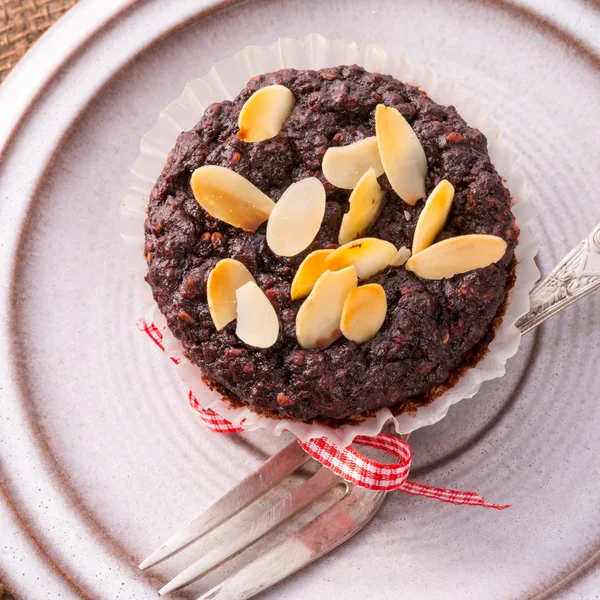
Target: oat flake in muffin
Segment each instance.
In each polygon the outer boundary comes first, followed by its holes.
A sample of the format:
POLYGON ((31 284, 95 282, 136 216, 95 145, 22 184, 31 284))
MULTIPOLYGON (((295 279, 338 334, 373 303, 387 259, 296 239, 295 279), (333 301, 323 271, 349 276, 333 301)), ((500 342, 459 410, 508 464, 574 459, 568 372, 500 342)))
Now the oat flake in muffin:
MULTIPOLYGON (((345 421, 358 418, 384 406, 401 413, 428 402, 484 354, 500 318, 513 277, 518 230, 510 209, 510 195, 489 159, 484 135, 467 125, 454 108, 435 104, 423 91, 383 75, 369 73, 357 66, 345 66, 316 71, 283 70, 253 78, 235 100, 210 105, 195 128, 181 134, 151 194, 145 231, 149 283, 159 307, 190 360, 199 365, 207 379, 234 403, 243 403, 259 413, 301 420, 345 421), (389 267, 361 284, 381 284, 388 302, 385 320, 373 339, 359 345, 342 336, 325 349, 302 349, 296 338, 296 315, 306 298, 291 301, 290 286, 303 259, 315 250, 337 248, 340 228, 352 190, 335 187, 322 175, 322 162, 327 148, 345 145, 375 136, 375 111, 378 104, 397 109, 413 129, 428 159, 425 186, 427 196, 445 178, 456 189, 450 214, 436 242, 461 235, 482 234, 498 236, 508 244, 502 259, 492 265, 440 280, 424 280, 402 266, 389 267), (275 202, 291 184, 310 177, 318 177, 326 191, 325 215, 314 241, 301 253, 291 257, 276 256, 266 243, 266 221, 254 232, 238 229, 208 215, 196 200, 189 184, 193 171, 205 165, 216 165, 237 172, 275 202), (237 337, 235 320, 217 331, 209 311, 206 291, 208 275, 218 262, 226 257, 243 263, 274 307, 281 325, 276 343, 267 349, 252 348, 237 337), (268 86, 285 86, 296 99, 277 136, 253 143, 238 138, 240 110, 255 91, 268 86)), ((411 249, 414 232, 425 198, 410 207, 392 190, 385 173, 376 178, 384 193, 381 212, 367 235, 391 242, 397 248, 411 249)))

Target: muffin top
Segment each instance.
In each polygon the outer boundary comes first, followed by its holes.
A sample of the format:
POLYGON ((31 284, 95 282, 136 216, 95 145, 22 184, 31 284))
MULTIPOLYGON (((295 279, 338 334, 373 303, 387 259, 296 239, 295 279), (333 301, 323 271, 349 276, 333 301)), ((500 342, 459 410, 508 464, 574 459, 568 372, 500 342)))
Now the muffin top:
MULTIPOLYGON (((187 355, 232 402, 248 404, 255 412, 301 420, 357 418, 385 405, 400 413, 428 401, 466 367, 481 357, 493 335, 494 324, 512 280, 514 249, 519 234, 511 210, 510 195, 489 159, 484 134, 468 126, 453 107, 439 106, 419 89, 385 75, 369 73, 357 66, 343 66, 316 71, 283 70, 252 78, 235 100, 212 104, 194 129, 180 135, 152 192, 145 229, 148 282, 171 331, 182 343, 187 355), (470 234, 487 234, 501 237, 508 245, 502 259, 488 266, 438 280, 424 279, 402 266, 390 266, 364 282, 382 285, 387 303, 384 323, 371 340, 358 344, 342 335, 326 347, 304 349, 297 340, 296 317, 304 299, 291 300, 290 287, 300 264, 313 250, 337 248, 342 217, 347 213, 351 191, 334 186, 322 175, 323 158, 329 147, 345 146, 375 135, 375 112, 378 104, 397 109, 413 129, 426 155, 426 196, 445 178, 455 189, 451 211, 435 242, 470 234), (276 203, 291 184, 312 177, 320 179, 326 194, 325 214, 315 239, 303 252, 287 258, 273 253, 266 241, 266 222, 254 232, 243 231, 209 215, 195 198, 189 182, 196 168, 208 165, 222 166, 241 175, 276 203), (237 335, 234 321, 217 331, 207 301, 207 278, 217 263, 226 257, 243 263, 275 309, 280 324, 276 343, 264 350, 245 344, 237 335), (240 139, 238 121, 244 103, 260 88, 279 84, 292 92, 296 103, 276 136, 252 143, 240 139)), ((391 242, 396 248, 411 248, 417 222, 426 198, 409 205, 395 193, 385 173, 377 178, 383 192, 382 210, 367 236, 391 242)))

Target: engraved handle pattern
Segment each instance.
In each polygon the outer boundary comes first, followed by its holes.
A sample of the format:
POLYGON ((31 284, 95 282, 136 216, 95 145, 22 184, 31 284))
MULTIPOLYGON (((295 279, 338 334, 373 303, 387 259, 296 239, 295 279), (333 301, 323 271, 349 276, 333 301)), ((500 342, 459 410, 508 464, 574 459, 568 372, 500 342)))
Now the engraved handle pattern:
POLYGON ((550 317, 594 290, 600 287, 600 222, 586 238, 579 243, 550 273, 536 284, 530 294, 531 306, 530 311, 517 321, 516 325, 523 334, 532 329, 550 317))

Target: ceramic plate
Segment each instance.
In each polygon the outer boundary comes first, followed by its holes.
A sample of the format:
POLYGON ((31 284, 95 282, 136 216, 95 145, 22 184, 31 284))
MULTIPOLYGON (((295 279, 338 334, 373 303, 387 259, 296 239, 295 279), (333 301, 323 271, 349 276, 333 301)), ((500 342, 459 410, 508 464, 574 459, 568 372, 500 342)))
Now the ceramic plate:
MULTIPOLYGON (((600 9, 590 0, 549 3, 539 0, 513 2, 376 0, 209 2, 205 0, 83 0, 38 43, 0 88, 1 206, 0 343, 2 494, 0 501, 0 577, 20 599, 101 598, 136 600, 156 597, 156 590, 185 563, 179 558, 141 575, 135 565, 170 533, 206 507, 288 440, 258 432, 226 437, 209 433, 190 409, 176 373, 135 327, 141 308, 119 235, 119 203, 130 180, 128 169, 138 153, 139 138, 188 81, 204 74, 214 62, 249 44, 268 44, 281 36, 300 37, 310 32, 376 43, 392 55, 403 55, 462 85, 483 105, 508 145, 516 151, 540 216, 532 229, 542 241, 538 262, 544 274, 600 220, 600 167, 597 148, 600 131, 600 9)), ((504 378, 484 384, 476 397, 456 405, 439 424, 417 431, 410 440, 416 457, 411 479, 435 485, 476 491, 513 508, 502 513, 393 494, 369 526, 344 546, 266 593, 263 599, 402 598, 411 599, 596 599, 600 585, 600 413, 597 408, 600 385, 600 294, 585 298, 525 337, 504 378)), ((192 600, 224 574, 217 572, 175 597, 192 600)))

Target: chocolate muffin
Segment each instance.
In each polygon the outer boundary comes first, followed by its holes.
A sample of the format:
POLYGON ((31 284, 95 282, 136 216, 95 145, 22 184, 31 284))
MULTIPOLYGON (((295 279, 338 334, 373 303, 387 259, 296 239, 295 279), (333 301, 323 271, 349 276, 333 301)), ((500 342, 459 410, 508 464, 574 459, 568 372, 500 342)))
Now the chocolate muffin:
POLYGON ((455 383, 460 374, 483 356, 501 318, 506 296, 512 284, 518 231, 511 210, 511 198, 488 156, 485 135, 465 123, 454 107, 437 105, 421 90, 385 75, 370 73, 357 66, 342 66, 318 71, 286 69, 252 78, 236 99, 209 105, 199 123, 190 131, 181 133, 151 194, 145 228, 145 253, 148 264, 147 281, 172 333, 182 342, 187 357, 201 368, 207 382, 223 393, 231 403, 248 405, 254 412, 305 421, 318 420, 336 423, 358 420, 382 407, 391 407, 396 413, 415 409, 455 383), (373 338, 358 343, 336 331, 325 343, 299 344, 296 320, 306 298, 292 299, 291 285, 302 262, 316 250, 333 250, 339 247, 340 229, 352 190, 334 186, 323 173, 323 160, 328 148, 346 146, 376 136, 375 114, 378 105, 396 109, 413 130, 426 158, 425 193, 411 205, 401 198, 386 172, 376 177, 382 204, 366 235, 410 250, 425 200, 444 179, 455 189, 451 207, 429 247, 463 236, 495 236, 504 242, 501 257, 488 265, 440 278, 423 277, 397 260, 361 282, 382 287, 385 313, 373 338), (307 248, 290 257, 274 253, 267 241, 267 221, 247 232, 208 213, 196 198, 189 181, 196 170, 213 164, 238 174, 276 203, 291 185, 309 178, 319 179, 325 192, 324 211, 318 230, 307 248), (217 264, 225 258, 241 262, 275 310, 279 326, 271 346, 259 349, 237 337, 235 321, 216 329, 207 297, 207 280, 217 264), (291 92, 294 104, 271 138, 249 142, 239 123, 241 110, 255 93, 266 86, 282 86, 291 92))

